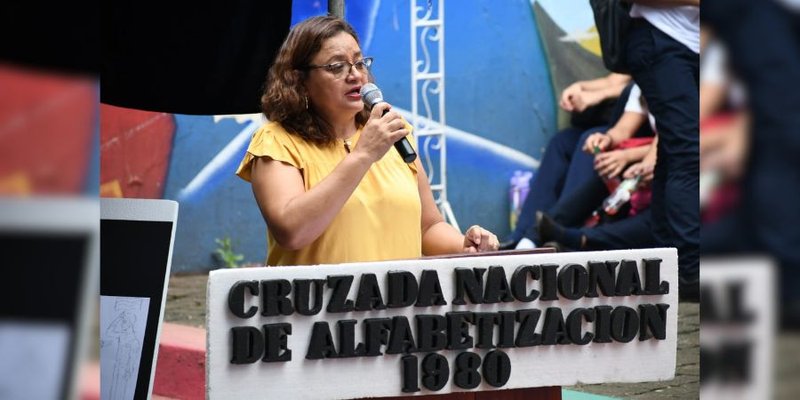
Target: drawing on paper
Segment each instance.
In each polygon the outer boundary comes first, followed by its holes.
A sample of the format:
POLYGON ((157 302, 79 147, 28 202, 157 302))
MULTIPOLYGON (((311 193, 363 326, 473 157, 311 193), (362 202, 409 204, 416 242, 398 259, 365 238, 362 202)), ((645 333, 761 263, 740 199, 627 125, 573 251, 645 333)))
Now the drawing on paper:
POLYGON ((100 340, 101 370, 101 399, 118 400, 126 400, 133 399, 136 385, 149 305, 149 298, 113 296, 101 296, 101 336, 100 340))

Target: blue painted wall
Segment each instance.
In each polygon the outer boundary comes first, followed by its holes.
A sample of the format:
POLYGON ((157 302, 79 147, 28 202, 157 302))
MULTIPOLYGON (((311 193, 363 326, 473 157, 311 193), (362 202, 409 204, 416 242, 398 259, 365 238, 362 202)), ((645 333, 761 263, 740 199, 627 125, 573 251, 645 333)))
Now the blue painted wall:
MULTIPOLYGON (((529 0, 463 0, 456 2, 447 2, 445 12, 446 119, 448 125, 470 132, 477 133, 493 141, 527 152, 538 159, 546 136, 553 133, 555 126, 553 115, 555 111, 547 63, 537 30, 529 0)), ((373 45, 366 51, 377 58, 373 70, 377 81, 389 101, 408 110, 411 106, 410 68, 409 1, 382 1, 377 16, 373 45)))
MULTIPOLYGON (((263 262, 266 254, 266 228, 259 211, 255 204, 249 184, 234 175, 240 160, 239 156, 230 158, 211 174, 202 187, 190 196, 183 196, 181 192, 231 141, 248 123, 239 123, 232 119, 225 119, 215 122, 213 116, 176 115, 176 129, 169 172, 167 177, 164 198, 179 200, 179 213, 173 259, 173 271, 180 272, 212 269, 224 265, 212 256, 217 246, 214 239, 230 237, 234 250, 245 255, 246 261, 263 262)), ((238 147, 237 153, 242 155, 247 147, 238 147)))
MULTIPOLYGON (((547 140, 556 130, 555 104, 547 63, 529 0, 463 0, 445 3, 445 97, 447 125, 471 133, 539 159, 547 140)), ((462 230, 473 224, 480 224, 502 237, 509 232, 508 186, 514 169, 527 167, 484 152, 480 149, 450 141, 448 147, 448 196, 462 230)), ((384 1, 380 5, 376 18, 374 37, 366 52, 376 58, 373 73, 387 100, 397 106, 411 110, 410 27, 410 7, 408 1, 384 1)))
MULTIPOLYGON (((461 0, 447 2, 445 11, 446 113, 447 125, 461 132, 448 145, 448 189, 449 199, 462 229, 472 224, 480 224, 502 237, 509 232, 508 185, 514 169, 531 169, 530 162, 504 154, 504 148, 513 149, 539 160, 547 140, 556 130, 556 113, 548 69, 529 0, 461 0), (494 142, 494 151, 487 151, 472 135, 494 142)), ((173 271, 178 272, 212 269, 221 265, 211 257, 216 247, 214 239, 230 236, 236 251, 244 254, 247 261, 262 262, 266 255, 265 225, 255 204, 249 184, 233 175, 247 144, 237 146, 234 156, 221 161, 203 182, 202 189, 182 198, 181 191, 248 125, 229 118, 215 123, 212 116, 179 116, 164 198, 181 199, 176 244, 173 259, 173 271)), ((361 36, 364 53, 376 57, 373 71, 386 99, 397 107, 407 110, 411 109, 409 11, 409 0, 347 1, 347 16, 361 36)), ((325 12, 326 1, 295 1, 295 21, 325 12)))

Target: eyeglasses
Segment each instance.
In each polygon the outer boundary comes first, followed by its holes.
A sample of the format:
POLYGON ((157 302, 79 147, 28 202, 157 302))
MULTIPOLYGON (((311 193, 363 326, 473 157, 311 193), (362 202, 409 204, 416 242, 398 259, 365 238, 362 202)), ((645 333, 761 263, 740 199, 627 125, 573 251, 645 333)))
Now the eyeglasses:
POLYGON ((366 57, 353 63, 346 61, 337 62, 323 65, 308 65, 306 69, 322 68, 331 73, 335 79, 341 79, 349 75, 354 67, 359 73, 365 74, 368 73, 370 67, 373 61, 373 57, 366 57))

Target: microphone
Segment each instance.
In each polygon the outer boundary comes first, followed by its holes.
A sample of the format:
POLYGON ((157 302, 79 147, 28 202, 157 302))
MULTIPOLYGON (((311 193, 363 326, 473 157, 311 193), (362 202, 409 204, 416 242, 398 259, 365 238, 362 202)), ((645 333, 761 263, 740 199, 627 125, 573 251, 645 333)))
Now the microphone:
MULTIPOLYGON (((370 110, 377 104, 381 102, 385 102, 381 91, 374 83, 368 83, 361 87, 360 93, 362 97, 362 100, 370 110)), ((416 159, 417 155, 413 148, 410 144, 406 137, 403 137, 395 143, 394 146, 403 160, 407 163, 411 163, 416 159)), ((384 114, 388 111, 387 109, 384 114)))

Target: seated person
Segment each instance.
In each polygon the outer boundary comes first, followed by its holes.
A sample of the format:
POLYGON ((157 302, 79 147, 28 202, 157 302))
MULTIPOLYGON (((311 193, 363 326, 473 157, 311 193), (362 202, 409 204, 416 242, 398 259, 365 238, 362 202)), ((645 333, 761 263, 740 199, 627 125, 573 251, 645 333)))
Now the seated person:
MULTIPOLYGON (((523 236, 520 241, 512 246, 501 246, 501 248, 532 248, 542 244, 538 237, 536 226, 536 212, 549 211, 563 198, 567 198, 579 189, 594 182, 602 184, 603 180, 595 173, 594 167, 606 177, 615 178, 627 164, 640 160, 647 152, 646 148, 632 149, 617 149, 603 153, 594 158, 590 153, 583 151, 588 143, 591 148, 603 149, 622 142, 633 137, 652 136, 651 127, 645 123, 647 113, 641 103, 641 92, 635 84, 629 84, 620 100, 620 112, 614 126, 604 132, 590 130, 584 133, 578 144, 573 150, 573 156, 567 171, 564 187, 555 199, 549 204, 541 200, 542 193, 539 192, 539 179, 547 180, 547 157, 543 158, 542 164, 531 186, 531 190, 523 206, 515 233, 521 230, 523 236)), ((607 195, 606 189, 600 188, 601 197, 607 195)), ((550 192, 545 191, 545 198, 549 197, 550 192)), ((592 209, 599 203, 590 203, 592 209)))
POLYGON ((575 152, 576 147, 582 142, 587 130, 606 131, 610 123, 619 119, 632 84, 628 75, 612 73, 605 77, 587 81, 579 81, 566 88, 561 94, 559 106, 564 110, 572 113, 571 126, 560 131, 549 141, 536 175, 530 185, 530 190, 517 220, 517 224, 513 231, 500 245, 501 249, 513 249, 523 237, 526 230, 533 224, 535 211, 549 209, 564 191, 568 192, 581 183, 586 177, 585 168, 578 168, 572 164, 582 165, 590 162, 590 159, 575 152), (573 160, 573 155, 578 155, 578 160, 573 160), (613 101, 612 107, 605 107, 613 101))

